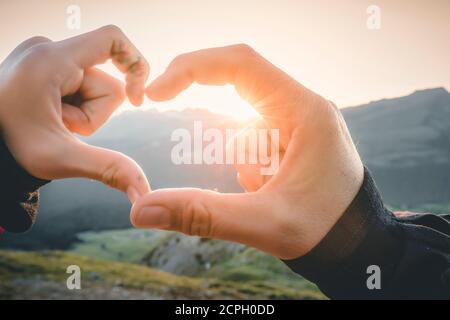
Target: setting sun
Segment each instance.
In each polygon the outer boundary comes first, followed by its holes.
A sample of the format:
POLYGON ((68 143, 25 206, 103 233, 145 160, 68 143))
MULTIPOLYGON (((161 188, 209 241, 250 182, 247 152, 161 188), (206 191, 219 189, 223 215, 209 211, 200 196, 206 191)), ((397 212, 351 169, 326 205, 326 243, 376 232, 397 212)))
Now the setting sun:
POLYGON ((233 86, 229 85, 223 86, 205 86, 194 84, 189 89, 182 93, 172 101, 160 103, 158 102, 148 102, 144 105, 149 108, 155 107, 159 110, 180 110, 186 108, 205 108, 213 112, 225 114, 233 117, 239 120, 250 120, 259 116, 252 107, 238 95, 233 86))

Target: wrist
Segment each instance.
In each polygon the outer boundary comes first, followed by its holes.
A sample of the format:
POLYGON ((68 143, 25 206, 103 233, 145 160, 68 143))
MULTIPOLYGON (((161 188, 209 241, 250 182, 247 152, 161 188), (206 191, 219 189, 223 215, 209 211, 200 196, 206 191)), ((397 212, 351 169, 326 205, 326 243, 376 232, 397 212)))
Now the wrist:
POLYGON ((361 167, 356 168, 351 176, 347 185, 341 185, 341 191, 336 191, 331 196, 318 195, 309 199, 308 203, 304 203, 300 206, 289 206, 283 211, 287 213, 282 222, 278 224, 274 237, 281 240, 274 255, 283 260, 289 260, 299 258, 306 255, 321 243, 333 229, 351 205, 360 190, 364 180, 364 168, 361 163, 361 167))
POLYGON ((300 257, 306 254, 319 244, 336 224, 356 197, 363 183, 364 177, 364 167, 340 113, 336 112, 336 120, 329 121, 332 127, 327 126, 327 130, 314 130, 318 133, 304 149, 297 163, 299 166, 298 171, 290 171, 291 177, 302 177, 293 179, 289 177, 285 179, 291 179, 288 189, 281 192, 286 195, 280 203, 284 202, 289 205, 281 205, 284 219, 282 223, 283 249, 276 255, 284 259, 291 259, 300 257))

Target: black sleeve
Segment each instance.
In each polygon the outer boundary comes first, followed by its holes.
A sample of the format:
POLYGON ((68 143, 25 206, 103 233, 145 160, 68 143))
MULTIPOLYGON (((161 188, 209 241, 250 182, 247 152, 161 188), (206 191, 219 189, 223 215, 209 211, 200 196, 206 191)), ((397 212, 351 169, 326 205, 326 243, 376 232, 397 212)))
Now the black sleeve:
POLYGON ((39 179, 32 176, 25 171, 15 160, 0 136, 0 175, 1 179, 0 186, 0 227, 9 232, 18 233, 27 231, 33 224, 35 220, 38 207, 39 193, 38 188, 43 185, 49 182, 49 181, 39 179))
POLYGON ((450 299, 450 230, 449 215, 417 214, 404 217, 397 217, 385 207, 369 172, 365 169, 364 182, 359 192, 344 214, 322 241, 305 256, 284 262, 295 272, 317 284, 324 294, 333 299, 407 299, 411 298, 436 299, 450 299))

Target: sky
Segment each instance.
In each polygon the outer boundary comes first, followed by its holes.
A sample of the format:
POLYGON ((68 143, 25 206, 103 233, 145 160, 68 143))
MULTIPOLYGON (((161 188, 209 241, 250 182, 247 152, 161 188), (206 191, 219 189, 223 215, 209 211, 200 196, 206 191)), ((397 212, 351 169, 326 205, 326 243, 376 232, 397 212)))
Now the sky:
MULTIPOLYGON (((0 60, 4 59, 10 51, 22 41, 38 34, 57 40, 77 35, 107 24, 115 24, 122 28, 127 35, 147 58, 152 68, 150 80, 160 74, 174 57, 184 52, 210 47, 241 43, 247 43, 272 62, 306 86, 333 101, 341 107, 352 106, 375 100, 405 95, 419 89, 442 86, 450 90, 450 0, 372 0, 307 0, 228 0, 224 1, 204 0, 113 0, 109 1, 77 0, 0 0, 0 23, 1 29, 0 60), (68 5, 78 5, 81 10, 81 28, 77 30, 69 29, 66 24, 68 16, 66 12, 68 5), (380 29, 367 28, 367 20, 371 18, 367 10, 370 5, 376 5, 380 10, 380 29)), ((240 116, 251 115, 251 108, 242 102, 231 87, 203 87, 196 85, 173 101, 163 103, 145 102, 144 108, 179 109, 190 107, 205 107, 215 111, 240 116)), ((110 64, 101 68, 120 78, 121 74, 110 64)), ((127 110, 132 108, 127 102, 119 110, 127 110)))

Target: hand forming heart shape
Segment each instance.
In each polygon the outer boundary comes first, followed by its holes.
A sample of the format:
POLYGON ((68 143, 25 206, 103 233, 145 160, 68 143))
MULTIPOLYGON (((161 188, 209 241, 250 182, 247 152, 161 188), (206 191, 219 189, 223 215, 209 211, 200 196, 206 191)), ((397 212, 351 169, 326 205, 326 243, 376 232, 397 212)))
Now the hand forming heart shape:
POLYGON ((24 42, 15 49, 0 66, 0 123, 5 142, 16 160, 24 169, 35 177, 48 180, 72 177, 85 177, 97 180, 127 193, 132 203, 140 196, 150 191, 150 187, 142 170, 134 161, 120 153, 88 145, 76 138, 70 131, 85 135, 91 134, 101 126, 122 102, 126 94, 134 105, 139 105, 143 102, 145 85, 149 72, 149 65, 118 27, 108 26, 67 40, 54 42, 42 37, 34 37, 24 42), (93 67, 111 58, 119 70, 126 74, 126 84, 125 91, 121 82, 93 67), (81 96, 80 107, 70 104, 72 94, 81 96))
POLYGON ((269 179, 263 178, 253 166, 237 166, 240 184, 250 192, 246 194, 226 194, 191 188, 157 190, 140 198, 132 207, 131 220, 135 226, 180 231, 187 234, 236 241, 258 248, 281 258, 288 259, 304 255, 320 242, 340 217, 358 192, 363 180, 364 173, 363 166, 340 112, 333 104, 303 86, 269 62, 247 45, 236 45, 227 47, 207 49, 180 55, 172 61, 164 73, 148 86, 146 93, 151 100, 160 101, 171 99, 195 82, 200 84, 221 85, 229 83, 234 85, 239 95, 251 104, 262 116, 266 127, 280 129, 280 152, 282 159, 279 171, 269 179))

